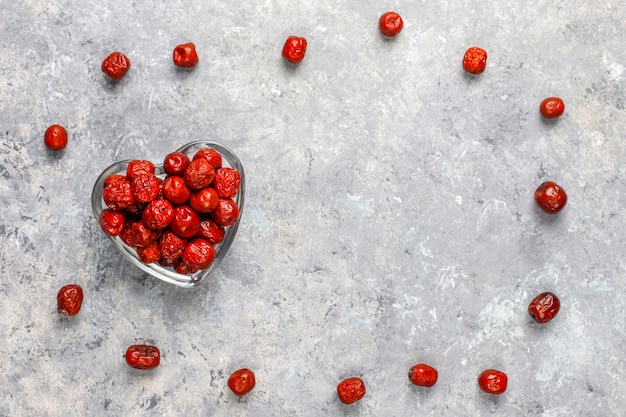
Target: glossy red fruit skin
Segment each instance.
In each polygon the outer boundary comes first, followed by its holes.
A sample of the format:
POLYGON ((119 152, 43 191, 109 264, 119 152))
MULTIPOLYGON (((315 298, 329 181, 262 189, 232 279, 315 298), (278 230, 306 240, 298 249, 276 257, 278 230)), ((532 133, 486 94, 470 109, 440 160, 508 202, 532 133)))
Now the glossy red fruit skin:
POLYGON ((193 67, 198 64, 199 60, 198 56, 196 51, 195 44, 190 42, 190 43, 181 44, 176 46, 173 51, 173 61, 176 66, 183 68, 189 68, 193 67))
POLYGON ((438 378, 438 373, 436 369, 425 364, 421 363, 410 368, 408 375, 409 380, 414 384, 420 386, 426 387, 430 387, 434 386, 438 378))
POLYGON ((541 102, 540 107, 540 113, 544 118, 549 119, 560 117, 564 112, 565 107, 562 99, 557 97, 548 97, 541 102))
POLYGON ((528 312, 535 322, 542 324, 551 320, 556 316, 560 309, 560 300, 556 295, 550 292, 545 292, 536 296, 530 303, 528 307, 528 312))
POLYGON ((157 199, 150 202, 143 212, 142 215, 142 222, 149 228, 155 230, 163 230, 170 224, 174 216, 174 209, 171 203, 164 199, 157 199))
POLYGON ((294 64, 299 64, 304 58, 306 51, 307 46, 307 42, 305 38, 301 37, 293 36, 289 36, 286 41, 283 47, 282 54, 283 58, 288 61, 294 64))
POLYGON ((62 126, 56 124, 48 127, 44 135, 44 142, 46 147, 53 150, 60 150, 64 149, 67 145, 68 141, 68 135, 66 129, 62 126))
MULTIPOLYGON (((135 221, 130 226, 130 232, 132 236, 133 247, 141 248, 146 247, 157 241, 160 236, 160 232, 149 228, 141 221, 135 221)), ((125 233, 123 229, 122 234, 125 233)))
POLYGON ((225 235, 225 231, 223 227, 219 225, 214 221, 209 219, 205 219, 200 222, 200 226, 196 236, 204 239, 211 243, 211 244, 216 245, 222 242, 225 235))
POLYGON ((480 374, 478 378, 478 383, 481 390, 487 393, 492 394, 498 395, 504 393, 507 387, 508 379, 507 375, 503 372, 498 370, 492 369, 487 369, 480 374))
POLYGON ((238 220, 239 216, 239 209, 235 202, 231 199, 220 199, 218 204, 215 209, 211 212, 211 216, 214 221, 218 224, 223 227, 229 226, 233 224, 238 220))
POLYGON ((357 377, 352 377, 346 379, 342 381, 338 384, 337 389, 338 396, 341 402, 345 404, 351 404, 363 398, 366 393, 365 385, 361 378, 357 377))
POLYGON ((239 172, 232 168, 224 167, 226 168, 221 168, 216 171, 216 175, 214 181, 214 187, 218 194, 220 198, 233 198, 237 193, 240 187, 241 180, 241 176, 239 172))
POLYGON ((215 168, 204 158, 199 158, 190 162, 183 176, 185 183, 190 190, 198 190, 209 186, 213 181, 215 177, 215 168))
POLYGON ((185 275, 190 274, 192 274, 199 271, 199 269, 193 267, 185 262, 180 258, 176 260, 175 260, 173 264, 174 269, 177 273, 185 275))
POLYGON ((131 65, 128 57, 120 52, 113 52, 104 59, 101 66, 102 71, 108 75, 112 79, 116 81, 120 81, 125 76, 131 65))
POLYGON ((163 183, 163 194, 165 198, 174 204, 178 205, 183 204, 187 202, 191 195, 191 190, 187 186, 183 178, 179 176, 168 176, 163 183))
POLYGON ((202 158, 206 159, 216 170, 222 167, 222 157, 219 152, 212 148, 204 148, 199 150, 194 154, 193 159, 197 159, 202 158))
POLYGON ((205 240, 200 238, 196 238, 190 241, 189 241, 185 248, 181 257, 183 261, 193 268, 200 270, 203 270, 208 268, 215 258, 216 252, 212 244, 205 240))
POLYGON ((167 175, 173 175, 182 176, 190 161, 189 157, 185 154, 181 152, 172 152, 164 157, 163 168, 167 175))
POLYGON ((106 178, 105 179, 103 183, 103 188, 111 184, 119 183, 127 180, 125 176, 120 174, 113 174, 111 175, 110 175, 106 178))
POLYGON ((129 346, 125 355, 125 360, 130 367, 141 370, 150 370, 156 368, 160 363, 160 350, 155 346, 139 344, 129 346))
POLYGON ((546 181, 537 188, 534 194, 535 201, 539 208, 546 213, 551 214, 557 213, 565 207, 568 198, 564 189, 554 182, 550 181, 546 181))
POLYGON ((189 204, 196 212, 201 213, 209 213, 213 211, 217 206, 220 198, 217 191, 214 188, 208 187, 200 190, 193 193, 192 194, 189 199, 189 204))
POLYGON ((174 217, 169 226, 170 230, 180 237, 186 239, 194 237, 199 229, 200 223, 200 219, 197 213, 187 205, 182 205, 174 208, 174 217))
POLYGON ((130 182, 126 180, 116 183, 110 184, 103 189, 103 199, 108 208, 112 210, 122 210, 135 204, 135 200, 133 194, 130 182))
POLYGON ((249 369, 244 368, 238 370, 231 374, 228 380, 228 386, 235 395, 239 396, 243 396, 249 393, 254 388, 256 383, 255 378, 254 372, 249 369))
POLYGON ((118 236, 122 232, 125 222, 125 215, 121 212, 108 209, 104 209, 100 214, 99 219, 99 223, 103 231, 106 235, 113 236, 118 236))
POLYGON ((74 316, 80 311, 83 299, 83 290, 79 285, 73 284, 69 284, 60 289, 57 296, 57 308, 59 313, 65 316, 74 316))
POLYGON ((465 53, 462 64, 465 71, 477 75, 482 73, 485 71, 487 58, 487 53, 484 49, 477 47, 470 47, 465 53))
POLYGON ((380 18, 379 21, 379 29, 382 34, 387 37, 395 37, 400 33, 403 28, 403 21, 400 15, 395 12, 392 11, 384 13, 380 18))
POLYGON ((133 160, 129 162, 126 171, 126 176, 129 181, 131 181, 136 178, 143 175, 155 173, 155 167, 153 163, 149 161, 145 160, 133 160))

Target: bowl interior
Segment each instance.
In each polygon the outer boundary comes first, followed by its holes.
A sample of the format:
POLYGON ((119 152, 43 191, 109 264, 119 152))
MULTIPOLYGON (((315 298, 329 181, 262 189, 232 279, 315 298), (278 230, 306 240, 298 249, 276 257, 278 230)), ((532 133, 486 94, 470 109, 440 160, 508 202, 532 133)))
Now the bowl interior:
MULTIPOLYGON (((223 241, 219 244, 215 245, 216 255, 208 269, 187 275, 177 273, 171 268, 163 267, 157 263, 147 264, 140 261, 134 249, 124 244, 120 238, 106 235, 123 255, 136 266, 153 276, 166 282, 185 287, 192 287, 200 284, 218 267, 230 248, 237 232, 243 211, 245 191, 245 177, 243 167, 239 159, 230 149, 218 143, 209 141, 194 141, 175 150, 186 154, 191 158, 199 150, 205 148, 212 148, 219 152, 222 156, 224 167, 230 167, 239 171, 241 178, 241 184, 237 195, 233 198, 239 209, 239 219, 233 225, 226 227, 223 241)), ((109 176, 113 174, 125 175, 130 160, 123 160, 115 163, 106 168, 99 176, 94 185, 91 197, 92 209, 97 222, 102 211, 107 208, 103 198, 104 181, 109 176)), ((155 166, 155 175, 164 178, 165 174, 162 163, 153 162, 155 166)))

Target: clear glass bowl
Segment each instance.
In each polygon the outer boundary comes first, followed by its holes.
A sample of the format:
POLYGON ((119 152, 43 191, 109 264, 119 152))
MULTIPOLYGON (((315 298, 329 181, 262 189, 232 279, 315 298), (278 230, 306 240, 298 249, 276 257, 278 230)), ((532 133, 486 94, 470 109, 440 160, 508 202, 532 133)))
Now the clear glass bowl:
MULTIPOLYGON (((169 283, 184 287, 193 287, 199 285, 218 267, 230 248, 237 232, 243 211, 245 191, 245 178, 243 166, 237 156, 229 149, 223 145, 209 141, 196 141, 187 144, 176 150, 186 154, 191 158, 199 150, 205 148, 212 148, 219 152, 222 156, 224 167, 230 167, 237 170, 241 176, 241 184, 237 195, 233 198, 239 209, 239 218, 236 223, 225 228, 225 235, 221 244, 215 245, 216 255, 208 269, 187 275, 177 273, 171 268, 161 266, 157 263, 147 264, 140 261, 134 248, 128 246, 118 237, 108 236, 120 253, 136 266, 154 277, 169 283)), ((91 200, 93 212, 98 222, 100 214, 107 207, 103 200, 104 181, 109 176, 113 174, 125 175, 130 159, 114 163, 103 171, 95 182, 92 192, 91 200)), ((155 163, 155 175, 164 178, 165 174, 161 163, 155 163)))

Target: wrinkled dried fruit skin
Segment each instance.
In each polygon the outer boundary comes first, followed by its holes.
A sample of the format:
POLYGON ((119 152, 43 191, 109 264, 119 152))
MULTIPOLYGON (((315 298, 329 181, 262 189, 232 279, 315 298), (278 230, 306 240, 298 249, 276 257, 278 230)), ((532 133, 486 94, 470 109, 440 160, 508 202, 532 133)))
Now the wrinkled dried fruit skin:
POLYGON ((104 233, 110 236, 118 236, 122 231, 125 224, 125 217, 123 213, 108 209, 104 209, 100 214, 99 219, 99 223, 104 233))
POLYGON ((160 351, 156 346, 144 345, 130 345, 126 352, 125 357, 127 364, 133 368, 143 370, 150 370, 156 368, 160 363, 160 351))
POLYGON ((135 221, 130 226, 130 232, 132 235, 132 242, 135 244, 132 246, 139 248, 146 247, 155 242, 160 237, 160 232, 149 228, 141 221, 135 221))
POLYGON ((191 190, 187 186, 183 178, 179 176, 169 176, 163 183, 163 193, 165 198, 174 204, 178 205, 183 204, 187 202, 191 195, 191 190))
POLYGON ((182 257, 183 262, 195 269, 202 270, 207 269, 215 258, 216 252, 212 244, 205 240, 200 238, 196 238, 188 242, 183 252, 182 257))
POLYGON ((410 381, 414 384, 419 386, 430 387, 434 386, 438 378, 438 373, 436 369, 429 366, 425 364, 417 364, 410 368, 408 376, 410 381))
POLYGON ((560 309, 560 300, 556 295, 550 292, 544 292, 535 297, 528 306, 528 311, 530 315, 537 323, 542 324, 551 320, 556 316, 560 309))
POLYGON ((159 179, 153 174, 144 174, 132 179, 131 186, 135 201, 142 203, 149 203, 157 198, 161 190, 161 184, 159 179))
POLYGON ((197 159, 202 158, 206 159, 216 170, 222 167, 222 158, 221 154, 212 148, 204 148, 199 150, 194 154, 193 159, 197 159))
POLYGON ((183 177, 188 188, 192 190, 198 190, 209 186, 213 182, 215 175, 215 169, 204 157, 191 161, 184 174, 183 177))
POLYGON ((67 145, 68 141, 68 136, 67 132, 65 128, 59 125, 55 124, 48 127, 44 135, 44 142, 47 148, 54 150, 60 150, 64 149, 67 145))
POLYGON ((236 371, 229 377, 228 381, 228 385, 234 394, 238 396, 242 396, 247 394, 254 388, 256 383, 255 378, 254 372, 247 368, 243 368, 236 371))
POLYGON ((507 375, 499 370, 489 369, 484 371, 479 375, 478 380, 479 387, 486 393, 498 395, 503 393, 506 391, 508 380, 507 375))
POLYGON ((158 262, 162 257, 159 246, 155 241, 149 245, 145 247, 137 247, 136 252, 139 259, 142 263, 147 264, 158 262))
POLYGON ((113 174, 111 175, 110 175, 105 179, 103 183, 103 187, 106 188, 108 185, 122 182, 127 180, 125 176, 120 174, 113 174))
POLYGON ((562 99, 557 97, 549 97, 544 99, 540 105, 540 112, 543 117, 549 119, 560 117, 564 112, 565 107, 562 99))
POLYGON ((400 15, 395 12, 391 11, 385 13, 380 17, 379 22, 379 29, 381 33, 385 36, 390 37, 395 37, 400 33, 403 28, 403 21, 400 15))
POLYGON ((168 230, 163 233, 159 241, 160 246, 160 250, 163 258, 170 260, 174 260, 181 257, 185 248, 187 245, 187 240, 180 237, 168 230))
POLYGON ((548 214, 553 214, 557 213, 563 209, 567 202, 567 195, 564 189, 554 182, 550 181, 546 181, 539 186, 536 190, 534 196, 536 203, 541 210, 548 214))
POLYGON ((477 47, 472 47, 466 50, 463 60, 463 66, 464 70, 475 75, 480 74, 485 71, 487 58, 487 53, 484 49, 477 47))
POLYGON ((356 377, 352 377, 342 381, 338 384, 337 389, 338 396, 341 402, 345 404, 351 404, 359 400, 364 397, 366 391, 364 383, 360 378, 356 377))
POLYGON ((136 178, 143 175, 150 174, 155 174, 155 167, 153 163, 149 161, 145 160, 133 160, 128 164, 126 172, 126 176, 129 181, 131 181, 136 178))
POLYGON ((150 202, 143 212, 142 217, 143 223, 149 228, 155 230, 162 230, 169 226, 174 216, 174 209, 171 203, 163 198, 150 202))
POLYGON ((131 183, 127 180, 110 184, 103 189, 103 199, 106 205, 112 210, 121 210, 132 206, 135 202, 134 196, 132 190, 131 183))
POLYGON ((112 79, 116 81, 120 81, 125 75, 130 68, 131 64, 127 56, 120 52, 113 52, 103 60, 101 67, 102 71, 108 75, 112 79))
POLYGON ((190 68, 195 66, 199 61, 199 59, 196 51, 195 44, 191 43, 177 45, 174 49, 173 54, 173 61, 176 66, 183 68, 190 68))
POLYGON ((304 58, 306 51, 307 46, 307 42, 305 38, 301 37, 293 36, 289 36, 286 41, 283 48, 282 53, 283 58, 290 62, 294 64, 299 64, 304 58))
POLYGON ((239 190, 241 181, 241 177, 240 173, 236 170, 231 168, 221 168, 216 171, 214 182, 214 186, 216 191, 220 198, 232 198, 236 195, 239 190))
POLYGON ((59 313, 66 316, 71 316, 75 315, 79 312, 82 305, 83 297, 83 290, 79 285, 73 284, 69 284, 60 289, 57 296, 57 308, 59 313))

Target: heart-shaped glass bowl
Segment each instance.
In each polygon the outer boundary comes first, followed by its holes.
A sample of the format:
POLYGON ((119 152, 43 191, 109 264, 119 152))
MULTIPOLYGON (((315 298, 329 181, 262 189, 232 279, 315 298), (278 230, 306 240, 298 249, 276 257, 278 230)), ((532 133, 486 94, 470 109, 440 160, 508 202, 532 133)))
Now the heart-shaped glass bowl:
MULTIPOLYGON (((219 244, 215 245, 216 255, 209 268, 188 275, 176 273, 172 268, 162 266, 157 263, 146 264, 140 261, 135 250, 123 243, 119 236, 113 237, 107 235, 119 251, 123 255, 135 265, 152 276, 169 283, 184 287, 194 287, 201 283, 218 267, 230 248, 237 232, 243 210, 245 193, 245 177, 243 167, 238 157, 229 149, 223 145, 209 141, 196 141, 187 144, 176 150, 186 154, 191 158, 199 150, 205 148, 213 148, 222 155, 222 163, 224 167, 230 167, 240 172, 241 180, 239 191, 233 199, 239 209, 239 218, 233 225, 226 227, 223 241, 219 244)), ((92 208, 97 222, 102 211, 107 208, 103 198, 104 180, 112 174, 126 175, 126 170, 131 160, 125 160, 114 163, 103 171, 97 179, 94 185, 91 198, 92 208)), ((162 164, 155 164, 155 175, 164 178, 165 174, 162 164)))

